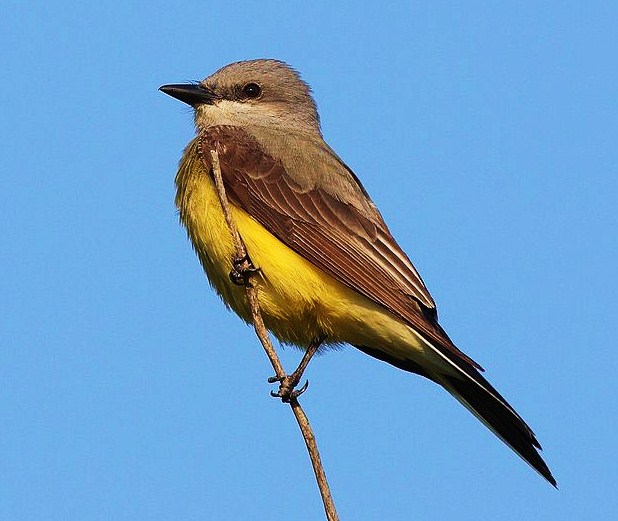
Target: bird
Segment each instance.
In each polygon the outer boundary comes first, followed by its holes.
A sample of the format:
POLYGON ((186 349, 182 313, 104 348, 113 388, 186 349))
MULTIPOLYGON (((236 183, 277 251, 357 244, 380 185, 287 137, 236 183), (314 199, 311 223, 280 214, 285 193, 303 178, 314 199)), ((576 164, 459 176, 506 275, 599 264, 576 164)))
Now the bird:
POLYGON ((230 212, 246 249, 253 282, 266 328, 282 343, 313 352, 348 344, 375 358, 440 385, 554 487, 558 484, 539 452, 541 447, 531 428, 481 373, 484 369, 455 345, 438 321, 436 305, 418 271, 396 241, 359 178, 329 146, 322 135, 318 111, 309 86, 295 69, 279 59, 258 59, 230 63, 199 82, 162 85, 159 90, 193 107, 196 135, 184 150, 175 179, 177 212, 210 283, 224 303, 249 324, 253 320, 239 271, 231 232, 227 225, 213 176, 212 150, 218 154, 223 185, 230 204, 230 212))

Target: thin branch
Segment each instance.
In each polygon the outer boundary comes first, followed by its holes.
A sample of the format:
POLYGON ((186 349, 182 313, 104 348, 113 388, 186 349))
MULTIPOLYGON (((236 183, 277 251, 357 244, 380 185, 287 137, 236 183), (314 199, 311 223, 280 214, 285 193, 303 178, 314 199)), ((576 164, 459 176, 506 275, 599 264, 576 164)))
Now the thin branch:
MULTIPOLYGON (((247 250, 241 238, 234 221, 222 178, 218 154, 215 149, 210 151, 212 161, 215 185, 228 227, 232 236, 234 242, 237 259, 243 259, 248 258, 247 250)), ((268 337, 267 331, 264 325, 258 302, 256 290, 249 279, 249 283, 245 288, 246 294, 251 310, 253 316, 255 331, 267 354, 278 378, 283 378, 285 375, 285 371, 268 337)))
MULTIPOLYGON (((324 470, 321 461, 316 441, 308 419, 296 397, 292 396, 289 402, 302 434, 309 454, 322 499, 326 515, 327 521, 338 521, 338 517, 324 470)), ((257 292, 249 276, 245 289, 246 294, 251 310, 255 331, 274 369, 278 379, 283 379, 286 374, 267 333, 260 310, 257 292)), ((248 259, 247 251, 235 224, 223 182, 217 150, 210 150, 215 184, 228 227, 232 235, 238 259, 248 259)))
POLYGON ((330 490, 325 472, 323 468, 316 440, 307 417, 295 396, 290 399, 290 405, 297 421, 307 448, 311 461, 314 473, 322 498, 327 520, 330 521, 338 521, 339 519, 330 490))

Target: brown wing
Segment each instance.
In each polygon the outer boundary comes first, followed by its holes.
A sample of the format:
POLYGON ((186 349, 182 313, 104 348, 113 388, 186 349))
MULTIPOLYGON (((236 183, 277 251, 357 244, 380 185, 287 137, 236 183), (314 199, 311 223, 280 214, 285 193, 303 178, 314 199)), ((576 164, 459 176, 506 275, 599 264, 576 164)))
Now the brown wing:
MULTIPOLYGON (((377 211, 369 217, 354 205, 334 196, 322 187, 302 187, 278 161, 266 154, 257 140, 238 127, 219 126, 209 128, 200 134, 199 143, 202 157, 211 171, 209 150, 216 149, 219 155, 223 180, 230 201, 242 208, 291 249, 342 283, 389 310, 423 335, 448 358, 457 363, 482 369, 455 346, 438 323, 434 302, 414 267, 397 244, 377 211)), ((316 168, 316 164, 305 163, 307 169, 316 168)), ((341 169, 346 169, 345 165, 338 163, 341 169)))

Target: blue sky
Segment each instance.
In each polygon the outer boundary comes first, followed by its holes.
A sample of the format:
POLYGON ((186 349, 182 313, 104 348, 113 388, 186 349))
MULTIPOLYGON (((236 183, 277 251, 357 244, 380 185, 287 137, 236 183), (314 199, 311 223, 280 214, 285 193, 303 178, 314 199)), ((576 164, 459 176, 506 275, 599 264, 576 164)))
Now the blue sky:
MULTIPOLYGON (((362 179, 403 248, 410 254, 437 302, 442 324, 459 346, 487 369, 487 376, 534 428, 561 489, 556 492, 440 388, 348 348, 314 359, 307 374, 312 384, 302 401, 314 427, 341 519, 395 519, 610 519, 617 509, 617 322, 618 80, 614 2, 392 2, 387 5, 352 2, 260 3, 146 2, 113 3, 7 2, 0 7, 1 81, 0 332, 0 518, 10 520, 321 519, 322 508, 302 442, 288 408, 268 397, 271 368, 251 330, 226 311, 210 290, 175 214, 173 178, 182 149, 193 133, 190 109, 157 91, 159 85, 203 78, 230 61, 262 57, 281 58, 296 67, 313 87, 327 141, 362 179)), ((281 354, 286 367, 294 368, 300 353, 287 349, 281 354)))

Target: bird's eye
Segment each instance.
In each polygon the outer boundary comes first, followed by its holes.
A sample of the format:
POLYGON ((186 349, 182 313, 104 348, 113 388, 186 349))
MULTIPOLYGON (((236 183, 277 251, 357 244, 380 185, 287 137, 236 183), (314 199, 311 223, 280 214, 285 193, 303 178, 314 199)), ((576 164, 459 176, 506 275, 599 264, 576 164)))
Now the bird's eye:
POLYGON ((256 98, 260 96, 261 94, 261 89, 259 85, 255 83, 247 83, 243 88, 243 94, 248 98, 256 98))

